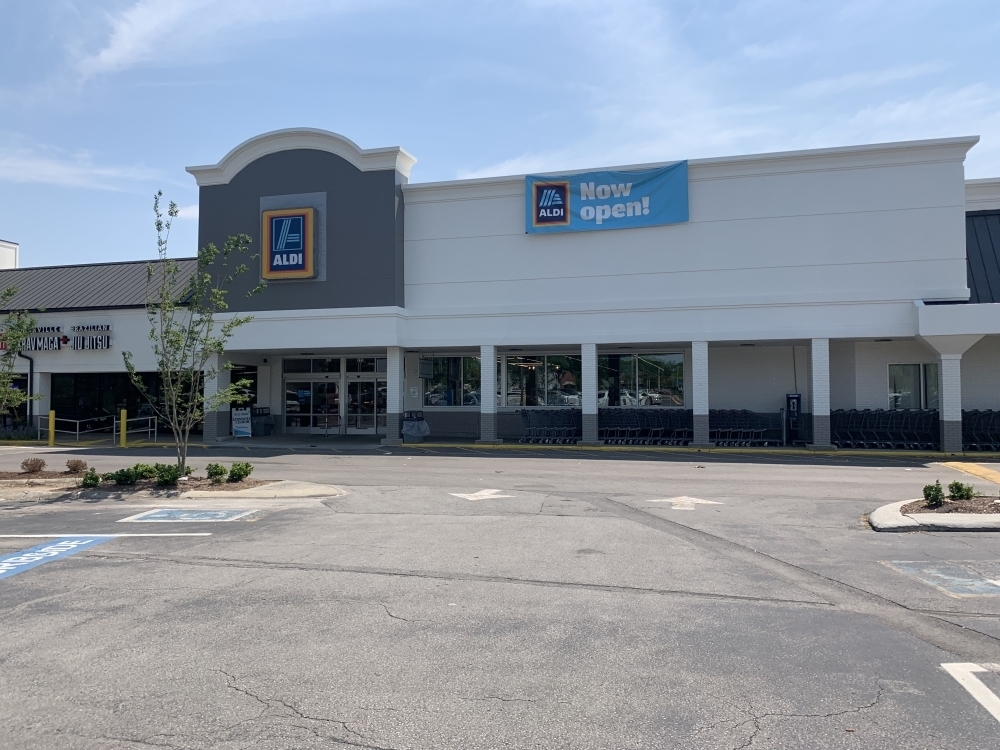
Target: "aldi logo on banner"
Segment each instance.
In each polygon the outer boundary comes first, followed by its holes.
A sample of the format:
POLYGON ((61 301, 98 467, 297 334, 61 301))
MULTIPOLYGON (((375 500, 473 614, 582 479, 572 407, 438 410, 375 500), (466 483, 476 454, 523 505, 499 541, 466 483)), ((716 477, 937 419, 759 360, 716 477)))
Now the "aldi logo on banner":
POLYGON ((689 217, 688 194, 688 163, 684 160, 661 168, 635 171, 605 171, 582 173, 564 177, 526 176, 526 233, 536 233, 617 229, 655 226, 686 222, 689 217))
POLYGON ((569 224, 570 190, 568 181, 546 182, 539 181, 533 184, 534 200, 534 212, 532 221, 534 226, 565 226, 569 224))
POLYGON ((302 279, 314 277, 314 208, 309 208, 264 211, 262 219, 262 278, 267 279, 302 279))

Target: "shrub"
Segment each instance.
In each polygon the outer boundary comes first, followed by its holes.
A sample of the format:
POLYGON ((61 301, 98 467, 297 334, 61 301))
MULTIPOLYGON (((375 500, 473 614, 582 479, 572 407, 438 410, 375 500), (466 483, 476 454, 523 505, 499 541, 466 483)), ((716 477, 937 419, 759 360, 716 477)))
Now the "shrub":
POLYGON ((139 478, 139 477, 132 468, 124 468, 112 473, 112 477, 116 485, 134 485, 139 478))
POLYGON ((176 485, 182 473, 175 464, 163 464, 157 463, 154 468, 156 473, 157 485, 162 486, 172 486, 176 485))
POLYGON ((234 462, 228 473, 228 482, 239 482, 248 477, 253 472, 253 465, 249 462, 234 462))
POLYGON ((29 458, 22 461, 21 466, 22 471, 26 473, 37 473, 43 471, 46 465, 45 459, 35 458, 29 458))
POLYGON ((98 487, 102 479, 92 467, 83 476, 81 482, 81 486, 85 488, 91 488, 98 487))
POLYGON ((944 500, 944 492, 939 480, 933 485, 926 485, 923 489, 923 495, 928 507, 940 507, 944 500))
POLYGON ((975 491, 973 486, 969 484, 964 484, 958 481, 953 481, 948 486, 949 497, 953 500, 972 500, 975 496, 975 491))
POLYGON ((140 463, 136 463, 132 469, 132 470, 139 479, 152 479, 157 477, 156 468, 151 465, 140 463))
POLYGON ((76 474, 86 472, 88 468, 87 462, 79 459, 71 459, 66 462, 67 470, 71 473, 76 474))
POLYGON ((37 439, 37 431, 33 428, 21 425, 10 428, 4 428, 0 429, 0 440, 33 440, 37 439))
POLYGON ((114 481, 116 476, 115 472, 108 472, 100 474, 101 481, 105 481, 107 482, 114 481))
POLYGON ((223 464, 209 463, 206 467, 206 473, 208 478, 214 483, 221 483, 226 478, 228 471, 223 464))

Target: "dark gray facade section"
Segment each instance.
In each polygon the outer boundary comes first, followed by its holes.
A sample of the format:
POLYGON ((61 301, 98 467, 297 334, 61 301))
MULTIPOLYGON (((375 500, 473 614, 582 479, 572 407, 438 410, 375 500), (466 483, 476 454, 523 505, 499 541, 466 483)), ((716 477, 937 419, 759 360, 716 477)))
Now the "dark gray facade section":
POLYGON ((199 245, 214 243, 221 248, 229 235, 244 233, 253 238, 252 254, 261 254, 261 198, 310 193, 326 193, 326 247, 316 246, 317 254, 325 253, 326 280, 270 280, 263 294, 250 298, 246 295, 259 281, 260 258, 254 261, 249 272, 236 279, 227 298, 232 311, 403 306, 403 198, 396 170, 361 171, 343 158, 325 151, 298 149, 266 155, 246 166, 228 184, 201 187, 200 193, 199 245))
POLYGON ((970 303, 1000 303, 1000 210, 967 212, 966 218, 967 238, 967 266, 968 284, 970 291, 970 303))

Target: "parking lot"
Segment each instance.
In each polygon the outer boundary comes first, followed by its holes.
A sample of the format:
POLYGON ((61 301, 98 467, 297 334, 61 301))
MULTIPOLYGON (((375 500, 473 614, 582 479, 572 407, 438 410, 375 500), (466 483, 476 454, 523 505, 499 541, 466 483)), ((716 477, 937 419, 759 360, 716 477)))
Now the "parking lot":
MULTIPOLYGON (((313 482, 328 488, 318 494, 273 498, 126 499, 82 496, 44 502, 9 499, 0 504, 0 557, 63 542, 64 547, 21 560, 22 570, 0 576, 0 745, 12 748, 535 748, 1000 748, 1000 716, 988 708, 1000 688, 1000 544, 994 534, 954 533, 875 534, 863 517, 878 505, 919 496, 924 483, 962 479, 996 495, 1000 486, 922 459, 885 455, 870 456, 450 448, 246 450, 227 447, 198 451, 191 462, 252 460, 256 478, 313 482)), ((104 471, 151 458, 170 460, 165 451, 51 451, 7 448, 0 455, 0 470, 14 470, 26 455, 44 455, 51 467, 75 456, 104 471)))

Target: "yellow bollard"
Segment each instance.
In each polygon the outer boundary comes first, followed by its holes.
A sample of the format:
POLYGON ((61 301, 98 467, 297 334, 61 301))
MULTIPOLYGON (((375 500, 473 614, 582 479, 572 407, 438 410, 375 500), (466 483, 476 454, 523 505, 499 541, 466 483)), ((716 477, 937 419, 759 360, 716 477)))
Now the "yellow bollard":
POLYGON ((48 416, 48 446, 55 446, 55 431, 56 413, 54 410, 50 410, 48 416))
POLYGON ((127 410, 122 409, 120 413, 120 423, 121 427, 120 432, 120 446, 123 448, 127 447, 127 410))

